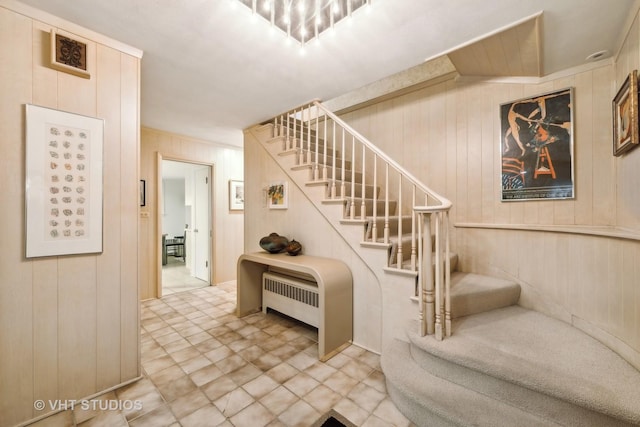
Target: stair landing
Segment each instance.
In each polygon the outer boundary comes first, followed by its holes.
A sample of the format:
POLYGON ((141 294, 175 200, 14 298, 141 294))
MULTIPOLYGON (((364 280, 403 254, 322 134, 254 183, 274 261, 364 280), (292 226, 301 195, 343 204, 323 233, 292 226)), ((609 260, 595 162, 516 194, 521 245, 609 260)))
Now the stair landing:
POLYGON ((438 342, 432 336, 424 337, 409 332, 410 345, 399 350, 387 349, 383 355, 383 368, 396 403, 415 416, 431 411, 434 405, 439 417, 464 425, 506 425, 521 416, 520 425, 536 425, 540 422, 547 425, 602 426, 640 425, 640 372, 607 347, 576 328, 540 313, 517 306, 511 306, 453 320, 453 336, 438 342), (434 376, 446 384, 443 390, 451 390, 448 405, 429 402, 430 384, 434 376), (412 376, 423 378, 412 385, 399 382, 403 374, 399 371, 413 365, 412 376), (479 413, 485 414, 476 420, 469 419, 468 414, 479 413), (496 424, 496 415, 499 420, 504 410, 505 423, 496 424), (415 408, 424 405, 421 411, 415 408))

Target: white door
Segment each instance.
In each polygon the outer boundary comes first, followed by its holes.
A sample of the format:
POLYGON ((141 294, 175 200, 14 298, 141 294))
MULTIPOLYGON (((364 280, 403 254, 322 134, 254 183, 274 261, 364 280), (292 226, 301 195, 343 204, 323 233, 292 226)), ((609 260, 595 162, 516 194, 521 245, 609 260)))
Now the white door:
POLYGON ((193 256, 194 260, 194 276, 209 283, 210 281, 210 244, 211 240, 210 209, 210 185, 209 166, 195 171, 194 184, 195 195, 194 206, 194 222, 193 226, 194 252, 193 256))

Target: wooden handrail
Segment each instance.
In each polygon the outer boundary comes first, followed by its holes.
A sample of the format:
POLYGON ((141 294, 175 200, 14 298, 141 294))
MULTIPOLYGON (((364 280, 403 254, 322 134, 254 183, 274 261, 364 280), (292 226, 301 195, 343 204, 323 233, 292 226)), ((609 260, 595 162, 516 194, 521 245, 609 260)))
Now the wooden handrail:
POLYGON ((383 242, 388 245, 395 239, 395 251, 387 260, 387 268, 408 269, 417 273, 420 328, 420 334, 435 334, 439 340, 451 334, 449 234, 449 211, 452 206, 451 202, 428 187, 370 141, 329 110, 317 99, 277 116, 274 120, 277 136, 285 136, 282 128, 286 127, 286 139, 284 145, 296 150, 297 165, 310 165, 312 180, 324 179, 327 183, 328 195, 331 199, 343 201, 346 208, 343 216, 350 220, 366 220, 365 203, 367 182, 366 171, 373 170, 373 224, 371 232, 372 242, 378 242, 377 218, 384 218, 383 242), (403 206, 412 212, 410 229, 411 242, 409 266, 404 268, 405 255, 403 245, 403 206), (376 190, 378 182, 378 161, 383 165, 384 196, 379 201, 376 190), (362 145, 360 177, 356 183, 356 165, 359 161, 356 148, 356 141, 362 145), (350 175, 346 176, 347 168, 346 157, 335 158, 337 150, 350 156, 350 175), (390 191, 397 191, 397 208, 394 201, 393 209, 398 213, 391 214, 390 191), (390 217, 398 215, 396 232, 390 236, 390 217), (324 130, 324 152, 320 153, 319 138, 320 130, 324 130), (384 204, 384 216, 378 217, 378 201, 384 204), (390 167, 397 186, 393 190, 390 186, 390 167), (373 165, 368 170, 366 166, 367 157, 373 158, 373 165), (333 147, 330 159, 327 152, 329 139, 333 147), (320 154, 323 155, 322 178, 319 169, 320 154), (329 120, 333 122, 331 129, 326 125, 329 120), (356 206, 361 210, 356 219, 356 206), (357 189, 361 191, 360 197, 356 196, 357 189), (433 235, 435 244, 430 243, 433 235), (336 183, 339 179, 339 193, 336 183), (421 201, 417 200, 419 190, 421 201), (345 185, 349 178, 349 187, 345 185))

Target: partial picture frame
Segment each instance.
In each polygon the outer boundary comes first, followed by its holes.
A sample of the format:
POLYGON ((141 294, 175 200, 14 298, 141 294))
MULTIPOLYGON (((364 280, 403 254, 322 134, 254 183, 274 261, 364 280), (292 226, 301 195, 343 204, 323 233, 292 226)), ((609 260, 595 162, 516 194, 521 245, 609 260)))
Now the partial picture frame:
POLYGON ((83 78, 90 79, 91 75, 88 69, 88 61, 90 45, 86 42, 70 34, 54 29, 50 30, 50 66, 54 69, 75 75, 83 78))
POLYGON ((244 182, 239 180, 229 180, 229 211, 240 211, 244 210, 244 182))
POLYGON ((501 171, 501 201, 506 202, 517 201, 575 199, 574 160, 574 140, 573 87, 561 89, 500 104, 500 115, 501 131, 500 135, 501 171))
POLYGON ((139 206, 142 207, 146 206, 146 181, 144 180, 140 180, 139 187, 139 206))
POLYGON ((278 181, 269 183, 267 190, 267 204, 270 209, 288 209, 288 181, 278 181))
POLYGON ((25 105, 26 120, 25 193, 26 216, 25 229, 27 258, 91 253, 101 253, 103 241, 103 150, 104 120, 29 104, 25 105))
POLYGON ((619 156, 639 145, 638 88, 638 74, 637 70, 633 70, 627 77, 618 91, 612 102, 613 124, 613 152, 614 156, 619 156))

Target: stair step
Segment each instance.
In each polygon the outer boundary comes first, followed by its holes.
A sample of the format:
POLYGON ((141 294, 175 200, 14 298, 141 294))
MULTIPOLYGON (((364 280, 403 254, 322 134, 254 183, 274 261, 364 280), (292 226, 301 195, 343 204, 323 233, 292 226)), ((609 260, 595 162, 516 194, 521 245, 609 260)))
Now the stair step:
MULTIPOLYGON (((369 241, 372 237, 373 226, 375 222, 377 233, 377 237, 379 238, 384 235, 385 220, 383 212, 381 217, 379 211, 374 223, 373 217, 368 217, 367 219, 368 223, 365 232, 365 239, 369 241)), ((394 215, 389 217, 389 235, 397 235, 398 231, 398 225, 400 221, 399 217, 394 215)), ((411 232, 412 220, 413 215, 406 215, 401 217, 402 219, 402 228, 404 233, 411 232)))
POLYGON ((451 314, 452 318, 456 318, 480 313, 517 304, 520 296, 520 286, 516 283, 512 281, 481 275, 469 273, 455 272, 451 274, 451 314))
MULTIPOLYGON (((300 149, 301 148, 306 151, 314 152, 318 151, 319 157, 324 157, 324 141, 319 140, 317 145, 314 139, 310 143, 306 139, 306 135, 304 141, 298 138, 292 139, 288 145, 288 149, 296 148, 300 149), (316 145, 318 148, 316 151, 316 145)), ((327 146, 327 157, 331 157, 334 151, 332 147, 327 146)), ((335 150, 337 154, 340 151, 335 150)))
MULTIPOLYGON (((371 185, 365 184, 365 193, 364 197, 367 199, 373 200, 374 193, 379 198, 380 189, 379 187, 375 187, 371 185)), ((353 187, 355 197, 360 199, 360 203, 363 196, 362 193, 362 188, 363 188, 361 183, 355 183, 353 187)), ((351 182, 346 181, 344 187, 345 190, 344 193, 345 198, 348 198, 352 196, 352 189, 351 182)), ((342 192, 342 181, 336 179, 335 184, 336 197, 340 197, 342 192)), ((328 185, 330 186, 333 184, 331 180, 327 180, 329 181, 328 185)), ((329 190, 332 188, 328 186, 329 190)))
MULTIPOLYGON (((450 269, 452 273, 457 268, 458 258, 458 254, 451 252, 449 253, 450 269)), ((403 256, 403 259, 400 269, 403 270, 411 270, 411 265, 410 252, 408 257, 403 256)), ((390 255, 389 262, 389 266, 392 268, 397 268, 397 258, 390 255)), ((434 275, 435 273, 435 256, 432 259, 432 265, 434 269, 434 275)), ((403 252, 404 256, 407 253, 403 252)))
MULTIPOLYGON (((373 199, 365 199, 365 208, 364 217, 372 216, 373 212, 373 199)), ((362 199, 356 198, 354 203, 355 211, 355 217, 360 218, 362 217, 361 213, 362 209, 362 199)), ((349 218, 350 216, 351 199, 346 199, 345 209, 344 213, 345 218, 349 218)), ((377 212, 384 212, 385 206, 385 201, 379 200, 376 202, 377 208, 377 212)), ((397 201, 389 201, 389 209, 390 213, 395 213, 397 208, 397 201)))
MULTIPOLYGON (((519 306, 511 306, 453 320, 453 335, 442 341, 436 341, 433 336, 421 337, 409 331, 411 359, 421 367, 416 376, 424 373, 437 376, 453 384, 531 413, 560 425, 591 426, 610 426, 637 425, 640 421, 640 373, 607 347, 571 325, 519 306)), ((465 413, 468 408, 461 406, 451 411, 465 413)))
POLYGON ((385 376, 388 394, 398 409, 417 426, 457 427, 461 426, 522 427, 548 427, 554 424, 542 418, 459 385, 424 370, 412 357, 410 345, 403 341, 395 340, 391 347, 383 350, 381 358, 381 366, 385 376))
POLYGON ((351 170, 345 170, 343 176, 342 169, 337 168, 335 169, 331 168, 327 168, 327 176, 324 178, 330 179, 334 178, 334 174, 337 183, 341 184, 343 180, 345 183, 345 187, 350 187, 353 180, 355 176, 355 185, 362 185, 362 173, 357 171, 353 172, 353 174, 351 170))

